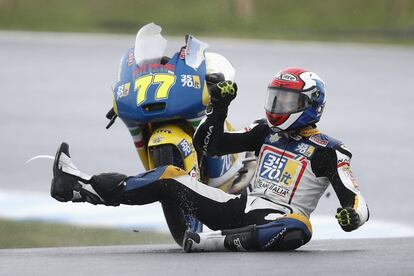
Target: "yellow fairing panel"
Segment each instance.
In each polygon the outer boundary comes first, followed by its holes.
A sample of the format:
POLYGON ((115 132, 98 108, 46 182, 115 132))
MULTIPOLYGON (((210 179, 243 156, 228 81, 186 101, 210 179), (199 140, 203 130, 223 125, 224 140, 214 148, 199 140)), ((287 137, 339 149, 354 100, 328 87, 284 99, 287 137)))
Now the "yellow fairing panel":
POLYGON ((139 156, 141 161, 144 166, 145 169, 148 170, 152 169, 153 167, 150 168, 149 162, 148 159, 148 153, 147 148, 144 147, 143 149, 137 149, 137 152, 139 156))
MULTIPOLYGON (((196 153, 194 149, 192 141, 192 137, 179 127, 175 125, 163 125, 155 130, 152 134, 149 140, 148 148, 162 145, 167 144, 171 144, 176 146, 181 154, 184 161, 184 170, 188 173, 195 167, 197 162, 196 153)), ((148 158, 149 164, 151 169, 154 168, 154 163, 151 154, 148 154, 148 158)))

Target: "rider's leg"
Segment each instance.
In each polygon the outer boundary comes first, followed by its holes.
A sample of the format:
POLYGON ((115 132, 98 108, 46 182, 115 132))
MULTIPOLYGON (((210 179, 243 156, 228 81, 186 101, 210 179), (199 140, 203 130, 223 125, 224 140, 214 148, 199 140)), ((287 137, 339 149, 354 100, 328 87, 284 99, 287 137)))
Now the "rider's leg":
POLYGON ((191 215, 199 219, 211 229, 230 229, 240 227, 244 225, 243 219, 246 202, 246 196, 228 194, 218 189, 207 186, 189 177, 185 171, 173 166, 167 166, 158 168, 133 177, 128 177, 116 173, 91 176, 82 173, 72 164, 69 154, 67 144, 62 144, 56 156, 54 167, 54 177, 52 181, 51 195, 59 201, 86 201, 94 204, 117 205, 122 204, 141 205, 159 201, 169 201, 180 207, 191 215))
POLYGON ((308 219, 302 215, 296 214, 289 214, 281 217, 271 222, 260 225, 252 225, 236 229, 202 233, 194 233, 187 231, 183 243, 184 250, 188 252, 207 251, 224 251, 228 250, 235 251, 283 251, 296 249, 305 244, 311 239, 312 233, 312 228, 308 219))
POLYGON ((71 162, 67 144, 62 144, 56 156, 51 192, 52 196, 61 201, 86 201, 94 204, 117 205, 121 204, 140 205, 151 203, 157 201, 171 201, 204 223, 213 230, 224 229, 234 229, 219 231, 214 234, 204 233, 200 235, 200 241, 193 240, 194 246, 190 246, 189 251, 198 250, 198 246, 210 246, 210 242, 204 243, 204 238, 211 241, 215 241, 216 246, 206 247, 210 250, 285 250, 294 249, 309 241, 311 234, 311 227, 309 221, 301 215, 290 215, 265 223, 265 217, 270 213, 280 213, 280 211, 269 208, 257 209, 245 213, 247 197, 242 195, 230 195, 218 189, 209 187, 191 178, 181 169, 171 166, 161 167, 134 177, 128 177, 116 173, 91 176, 81 173, 71 162), (216 239, 210 239, 209 235, 215 235, 216 239), (259 226, 242 226, 257 224, 259 226))

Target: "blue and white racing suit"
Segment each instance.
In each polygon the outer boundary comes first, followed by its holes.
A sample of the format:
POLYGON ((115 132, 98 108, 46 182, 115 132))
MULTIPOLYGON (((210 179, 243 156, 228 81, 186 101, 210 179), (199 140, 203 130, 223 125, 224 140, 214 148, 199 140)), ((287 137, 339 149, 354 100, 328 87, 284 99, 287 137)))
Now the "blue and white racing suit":
POLYGON ((217 112, 209 115, 200 125, 194 137, 195 146, 200 156, 222 155, 232 153, 246 151, 254 151, 257 158, 257 167, 252 190, 246 199, 244 215, 254 215, 257 226, 257 240, 260 248, 265 249, 269 241, 281 231, 301 225, 305 243, 310 240, 312 232, 311 224, 308 219, 316 207, 319 200, 331 183, 342 208, 353 208, 359 216, 360 222, 354 230, 366 222, 369 217, 369 212, 365 201, 358 188, 358 184, 352 174, 350 162, 352 154, 341 142, 321 133, 315 126, 309 126, 290 133, 278 133, 271 130, 265 120, 258 121, 243 132, 223 132, 223 123, 227 112, 217 112), (280 228, 278 223, 285 221, 287 217, 291 219, 280 228))
POLYGON ((353 208, 359 216, 360 222, 356 229, 368 220, 369 214, 365 201, 352 174, 350 165, 351 153, 342 143, 319 132, 313 125, 290 133, 275 133, 263 120, 254 124, 244 132, 224 132, 223 128, 225 113, 209 115, 199 126, 194 137, 195 147, 200 157, 219 155, 245 151, 254 151, 257 157, 258 164, 251 194, 231 195, 218 189, 210 187, 189 176, 182 169, 172 166, 166 166, 135 176, 128 177, 117 174, 103 174, 93 176, 90 183, 100 199, 85 200, 95 204, 117 205, 121 204, 142 205, 157 201, 167 201, 178 206, 198 219, 211 229, 218 230, 232 238, 224 245, 231 250, 275 250, 294 249, 308 242, 312 235, 312 228, 309 217, 330 183, 333 187, 342 207, 353 208))

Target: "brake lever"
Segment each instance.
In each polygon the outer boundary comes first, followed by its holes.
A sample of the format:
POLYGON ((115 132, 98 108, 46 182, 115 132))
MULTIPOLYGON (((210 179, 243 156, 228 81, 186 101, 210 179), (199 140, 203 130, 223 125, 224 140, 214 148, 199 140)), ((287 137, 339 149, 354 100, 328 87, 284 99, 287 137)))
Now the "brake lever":
POLYGON ((110 120, 107 126, 106 125, 106 129, 108 129, 114 124, 117 117, 118 117, 113 108, 111 108, 106 115, 106 118, 110 120))

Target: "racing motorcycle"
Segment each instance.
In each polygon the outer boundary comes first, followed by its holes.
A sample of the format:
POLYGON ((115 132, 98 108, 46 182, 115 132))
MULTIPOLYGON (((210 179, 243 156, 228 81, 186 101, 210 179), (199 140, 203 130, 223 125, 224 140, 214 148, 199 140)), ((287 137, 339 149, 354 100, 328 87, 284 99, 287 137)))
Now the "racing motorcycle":
MULTIPOLYGON (((205 115, 205 110, 210 100, 206 78, 206 59, 205 50, 209 45, 190 35, 186 35, 186 44, 170 58, 164 55, 167 43, 161 34, 161 27, 151 23, 144 26, 138 31, 134 47, 128 50, 121 59, 118 78, 113 90, 113 108, 108 112, 107 117, 110 121, 107 128, 111 126, 117 117, 121 119, 129 130, 142 163, 146 170, 150 170, 160 166, 169 165, 174 165, 183 169, 193 177, 200 179, 205 183, 231 193, 239 193, 245 190, 254 174, 255 168, 255 158, 251 153, 245 154, 234 154, 218 157, 207 158, 206 170, 200 173, 196 152, 193 146, 192 137, 197 126, 205 115)), ((170 231, 175 241, 181 245, 185 230, 190 229, 196 232, 202 230, 202 224, 175 206, 166 202, 161 202, 163 211, 170 231)), ((234 69, 231 65, 222 63, 223 70, 234 75, 234 69)), ((234 130, 230 123, 225 122, 225 129, 234 130)))

